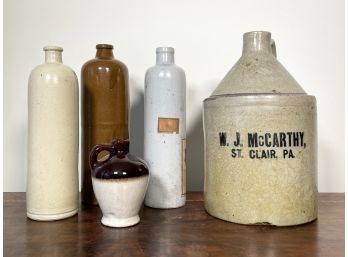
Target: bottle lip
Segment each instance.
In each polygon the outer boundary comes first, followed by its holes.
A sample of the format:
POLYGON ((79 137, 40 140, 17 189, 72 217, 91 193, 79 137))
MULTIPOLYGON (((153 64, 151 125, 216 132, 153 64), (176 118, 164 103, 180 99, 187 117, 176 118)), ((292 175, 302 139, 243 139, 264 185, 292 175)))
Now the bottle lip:
POLYGON ((173 47, 157 47, 156 49, 156 53, 173 53, 175 52, 173 47))
POLYGON ((46 46, 42 49, 45 51, 57 51, 62 52, 63 50, 63 48, 58 46, 46 46))
POLYGON ((259 30, 261 31, 250 31, 243 34, 244 37, 251 35, 262 34, 267 35, 265 34, 269 35, 267 34, 271 35, 271 32, 267 31, 263 31, 259 30))
POLYGON ((97 44, 96 47, 96 49, 113 49, 113 45, 109 44, 97 44))

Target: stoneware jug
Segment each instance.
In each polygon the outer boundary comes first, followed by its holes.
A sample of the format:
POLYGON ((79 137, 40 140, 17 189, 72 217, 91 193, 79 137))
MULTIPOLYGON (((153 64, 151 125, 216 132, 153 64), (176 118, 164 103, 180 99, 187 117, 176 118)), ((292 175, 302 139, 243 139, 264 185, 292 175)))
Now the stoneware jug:
POLYGON ((184 70, 174 64, 174 48, 170 47, 160 47, 156 49, 156 65, 148 69, 145 76, 144 133, 144 159, 149 165, 151 176, 148 189, 145 200, 145 205, 156 208, 176 208, 184 205, 186 200, 186 168, 185 161, 186 139, 186 82, 184 70))
POLYGON ((28 162, 27 193, 26 197, 27 203, 27 216, 32 219, 37 220, 54 220, 63 219, 72 216, 78 212, 78 158, 79 136, 79 112, 78 85, 77 78, 73 70, 62 63, 62 47, 48 46, 44 48, 45 54, 45 63, 36 67, 30 74, 28 93, 28 126, 29 130, 28 137, 28 162))
POLYGON ((82 202, 85 204, 97 204, 93 191, 88 159, 92 147, 98 144, 106 144, 115 138, 128 139, 129 135, 128 120, 129 101, 128 74, 127 67, 121 62, 115 59, 113 53, 113 46, 106 44, 100 44, 96 46, 97 50, 95 58, 85 63, 82 68, 81 73, 81 82, 82 110, 81 114, 82 120, 82 152, 81 156, 82 176, 82 202))
POLYGON ((149 179, 149 174, 147 166, 144 161, 136 157, 129 153, 129 140, 115 140, 110 144, 101 144, 94 147, 90 154, 90 167, 92 171, 92 182, 95 195, 103 214, 101 222, 106 226, 115 227, 127 227, 137 224, 140 220, 138 213, 142 205, 145 195, 149 179), (104 151, 109 154, 99 161, 98 155, 104 151))
POLYGON ((275 45, 271 38, 271 33, 262 31, 244 33, 243 53, 240 59, 227 74, 210 97, 204 100, 205 172, 205 207, 208 213, 223 220, 244 224, 265 224, 281 226, 302 224, 316 219, 317 215, 317 129, 316 122, 317 118, 315 97, 308 95, 278 61, 275 54, 275 45))

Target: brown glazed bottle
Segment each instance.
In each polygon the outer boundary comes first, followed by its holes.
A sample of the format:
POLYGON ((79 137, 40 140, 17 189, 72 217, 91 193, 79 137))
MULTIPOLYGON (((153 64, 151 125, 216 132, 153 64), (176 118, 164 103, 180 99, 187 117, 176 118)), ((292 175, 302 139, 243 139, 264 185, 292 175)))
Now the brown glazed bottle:
POLYGON ((89 165, 89 154, 94 145, 105 144, 116 138, 125 139, 129 139, 128 114, 129 104, 128 71, 126 66, 121 62, 114 59, 113 52, 113 46, 106 44, 97 44, 97 49, 96 58, 89 61, 84 64, 81 71, 82 125, 82 152, 81 156, 82 176, 82 202, 85 204, 98 204, 94 195, 91 178, 91 171, 89 165))

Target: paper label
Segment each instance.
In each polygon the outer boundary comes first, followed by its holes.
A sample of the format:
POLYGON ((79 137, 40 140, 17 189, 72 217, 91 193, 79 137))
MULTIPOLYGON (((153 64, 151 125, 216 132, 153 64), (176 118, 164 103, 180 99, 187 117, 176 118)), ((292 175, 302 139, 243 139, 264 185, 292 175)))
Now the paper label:
POLYGON ((179 132, 179 119, 177 118, 158 118, 158 132, 161 133, 174 133, 178 134, 179 132))

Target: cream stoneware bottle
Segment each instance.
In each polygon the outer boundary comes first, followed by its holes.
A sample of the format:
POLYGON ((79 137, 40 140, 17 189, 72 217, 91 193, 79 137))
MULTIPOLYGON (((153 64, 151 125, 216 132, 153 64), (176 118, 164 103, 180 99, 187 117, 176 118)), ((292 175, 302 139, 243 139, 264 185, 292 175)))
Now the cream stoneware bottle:
POLYGON ((28 93, 28 118, 29 122, 28 151, 27 202, 27 215, 30 219, 45 221, 63 219, 72 216, 78 212, 78 156, 79 128, 78 85, 77 78, 73 70, 62 63, 62 47, 48 46, 44 48, 45 54, 45 63, 36 67, 30 74, 28 93))
POLYGON ((185 161, 186 139, 186 82, 184 70, 174 64, 174 48, 168 47, 160 47, 156 49, 156 65, 147 70, 145 78, 145 101, 144 112, 145 116, 144 133, 144 158, 148 165, 151 175, 149 184, 145 200, 145 205, 156 208, 176 208, 184 205, 186 200, 186 168, 185 161))
POLYGON ((205 207, 208 213, 220 219, 243 224, 261 224, 281 226, 296 225, 312 221, 317 218, 317 125, 316 98, 307 94, 279 62, 276 57, 274 43, 269 32, 256 31, 244 33, 243 53, 240 59, 227 74, 210 97, 204 100, 204 111, 205 167, 205 207))

